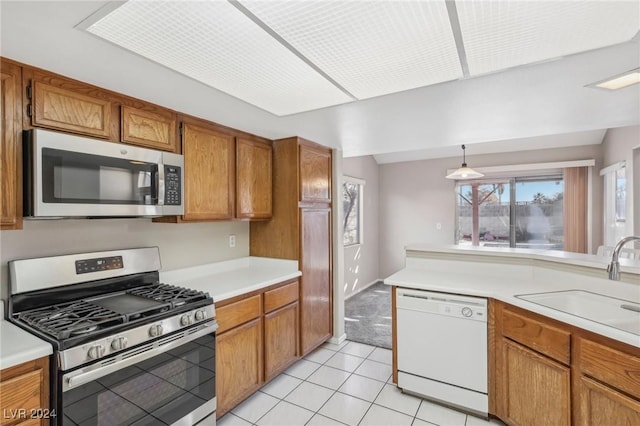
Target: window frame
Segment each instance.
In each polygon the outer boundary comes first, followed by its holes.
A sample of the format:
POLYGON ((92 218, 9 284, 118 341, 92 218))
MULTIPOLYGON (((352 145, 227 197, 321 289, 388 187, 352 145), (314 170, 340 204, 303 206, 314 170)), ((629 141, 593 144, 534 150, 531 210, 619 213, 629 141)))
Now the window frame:
POLYGON ((548 170, 547 173, 543 173, 503 176, 489 176, 481 179, 463 180, 456 180, 454 188, 456 200, 455 205, 455 217, 454 240, 454 245, 460 245, 460 204, 459 200, 460 196, 460 186, 502 184, 509 184, 509 244, 508 248, 517 248, 516 231, 516 224, 517 220, 516 213, 516 185, 521 182, 536 181, 547 181, 560 180, 564 181, 563 175, 556 170, 548 170))
MULTIPOLYGON (((358 207, 357 236, 357 242, 346 244, 344 239, 345 231, 345 223, 344 221, 342 229, 343 235, 343 244, 344 248, 358 246, 364 244, 364 213, 363 211, 364 189, 366 182, 364 179, 354 177, 345 175, 342 182, 343 200, 344 198, 345 184, 351 184, 358 185, 359 188, 358 193, 358 198, 356 202, 358 207)), ((342 207, 342 217, 343 221, 346 220, 345 216, 344 207, 342 207)))

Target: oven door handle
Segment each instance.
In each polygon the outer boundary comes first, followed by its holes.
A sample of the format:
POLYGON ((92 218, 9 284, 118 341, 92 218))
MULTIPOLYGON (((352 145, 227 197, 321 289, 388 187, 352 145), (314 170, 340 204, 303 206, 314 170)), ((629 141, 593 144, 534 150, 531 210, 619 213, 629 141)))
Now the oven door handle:
POLYGON ((117 355, 114 363, 109 359, 87 367, 76 370, 68 374, 63 375, 62 386, 62 391, 65 392, 72 389, 100 378, 114 372, 158 355, 201 337, 215 332, 219 324, 215 320, 178 333, 178 338, 175 334, 156 340, 156 341, 117 355), (150 346, 149 350, 144 348, 150 346))

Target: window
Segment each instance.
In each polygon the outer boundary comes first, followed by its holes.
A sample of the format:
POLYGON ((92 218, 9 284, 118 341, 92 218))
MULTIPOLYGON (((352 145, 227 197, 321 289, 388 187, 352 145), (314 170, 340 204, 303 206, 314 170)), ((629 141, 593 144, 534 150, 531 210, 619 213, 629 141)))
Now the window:
POLYGON ((564 243, 563 208, 564 187, 562 175, 510 178, 457 183, 457 227, 456 244, 478 245, 494 247, 512 247, 562 250, 564 243))
POLYGON ((621 162, 603 169, 600 173, 604 178, 604 246, 615 246, 617 242, 629 233, 626 229, 626 172, 625 163, 621 162))
POLYGON ((364 181, 355 178, 345 177, 343 187, 343 244, 346 246, 354 245, 362 243, 362 202, 364 181))

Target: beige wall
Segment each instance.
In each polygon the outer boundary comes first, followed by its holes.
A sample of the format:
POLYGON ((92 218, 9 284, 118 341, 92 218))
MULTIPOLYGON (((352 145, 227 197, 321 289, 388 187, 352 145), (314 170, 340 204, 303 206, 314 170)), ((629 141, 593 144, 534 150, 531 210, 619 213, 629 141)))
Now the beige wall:
MULTIPOLYGON (((380 165, 379 241, 380 274, 383 278, 404 267, 404 247, 409 244, 417 243, 441 245, 454 243, 455 212, 455 202, 454 181, 445 179, 446 169, 460 167, 461 157, 386 164, 380 165)), ((592 176, 593 199, 592 206, 592 231, 593 247, 597 247, 602 239, 602 184, 598 172, 602 166, 602 145, 589 145, 567 148, 550 149, 485 155, 467 155, 467 162, 470 167, 478 167, 590 159, 596 159, 596 164, 592 176)))
POLYGON ((152 223, 150 219, 86 219, 84 220, 24 220, 24 230, 0 232, 1 285, 0 290, 0 298, 7 300, 9 287, 7 265, 9 260, 105 250, 151 246, 159 246, 163 269, 167 270, 242 257, 249 255, 249 222, 226 222, 187 224, 174 224, 152 223), (228 234, 236 234, 236 248, 228 248, 228 234))
POLYGON ((379 189, 378 166, 372 156, 343 158, 343 175, 365 180, 363 202, 363 244, 348 247, 344 247, 344 282, 343 289, 346 298, 352 295, 378 280, 380 278, 378 265, 379 265, 378 253, 379 249, 379 228, 378 221, 379 189))
POLYGON ((627 203, 627 234, 640 235, 640 126, 629 126, 612 129, 608 129, 603 140, 603 167, 622 161, 626 161, 627 203))

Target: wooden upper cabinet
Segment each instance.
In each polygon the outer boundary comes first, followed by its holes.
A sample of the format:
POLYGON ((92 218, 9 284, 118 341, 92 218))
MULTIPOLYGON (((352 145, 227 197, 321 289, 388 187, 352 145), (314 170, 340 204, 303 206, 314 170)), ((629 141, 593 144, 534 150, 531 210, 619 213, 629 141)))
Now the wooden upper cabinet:
POLYGON ((175 152, 177 147, 176 144, 176 115, 171 111, 165 111, 167 113, 153 112, 122 105, 121 110, 121 138, 122 142, 145 146, 151 148, 175 152))
POLYGON ((302 142, 299 149, 300 179, 299 187, 300 193, 300 201, 304 203, 331 203, 331 184, 332 154, 330 149, 302 142))
POLYGON ((0 205, 1 214, 0 223, 2 230, 13 229, 20 229, 22 225, 22 209, 21 134, 21 68, 14 64, 0 60, 0 135, 1 139, 0 150, 0 176, 1 182, 0 205))
POLYGON ((236 138, 236 217, 242 219, 269 219, 272 215, 272 156, 273 150, 271 144, 267 142, 258 142, 245 139, 236 138))
POLYGON ((184 156, 185 172, 185 210, 182 220, 189 221, 195 221, 229 219, 233 219, 235 162, 234 137, 213 128, 187 123, 183 123, 183 132, 182 151, 184 156))
POLYGON ((32 93, 31 124, 37 127, 44 127, 97 137, 109 139, 111 135, 111 123, 112 102, 108 99, 94 96, 71 89, 56 86, 40 81, 33 81, 31 89, 32 93))

